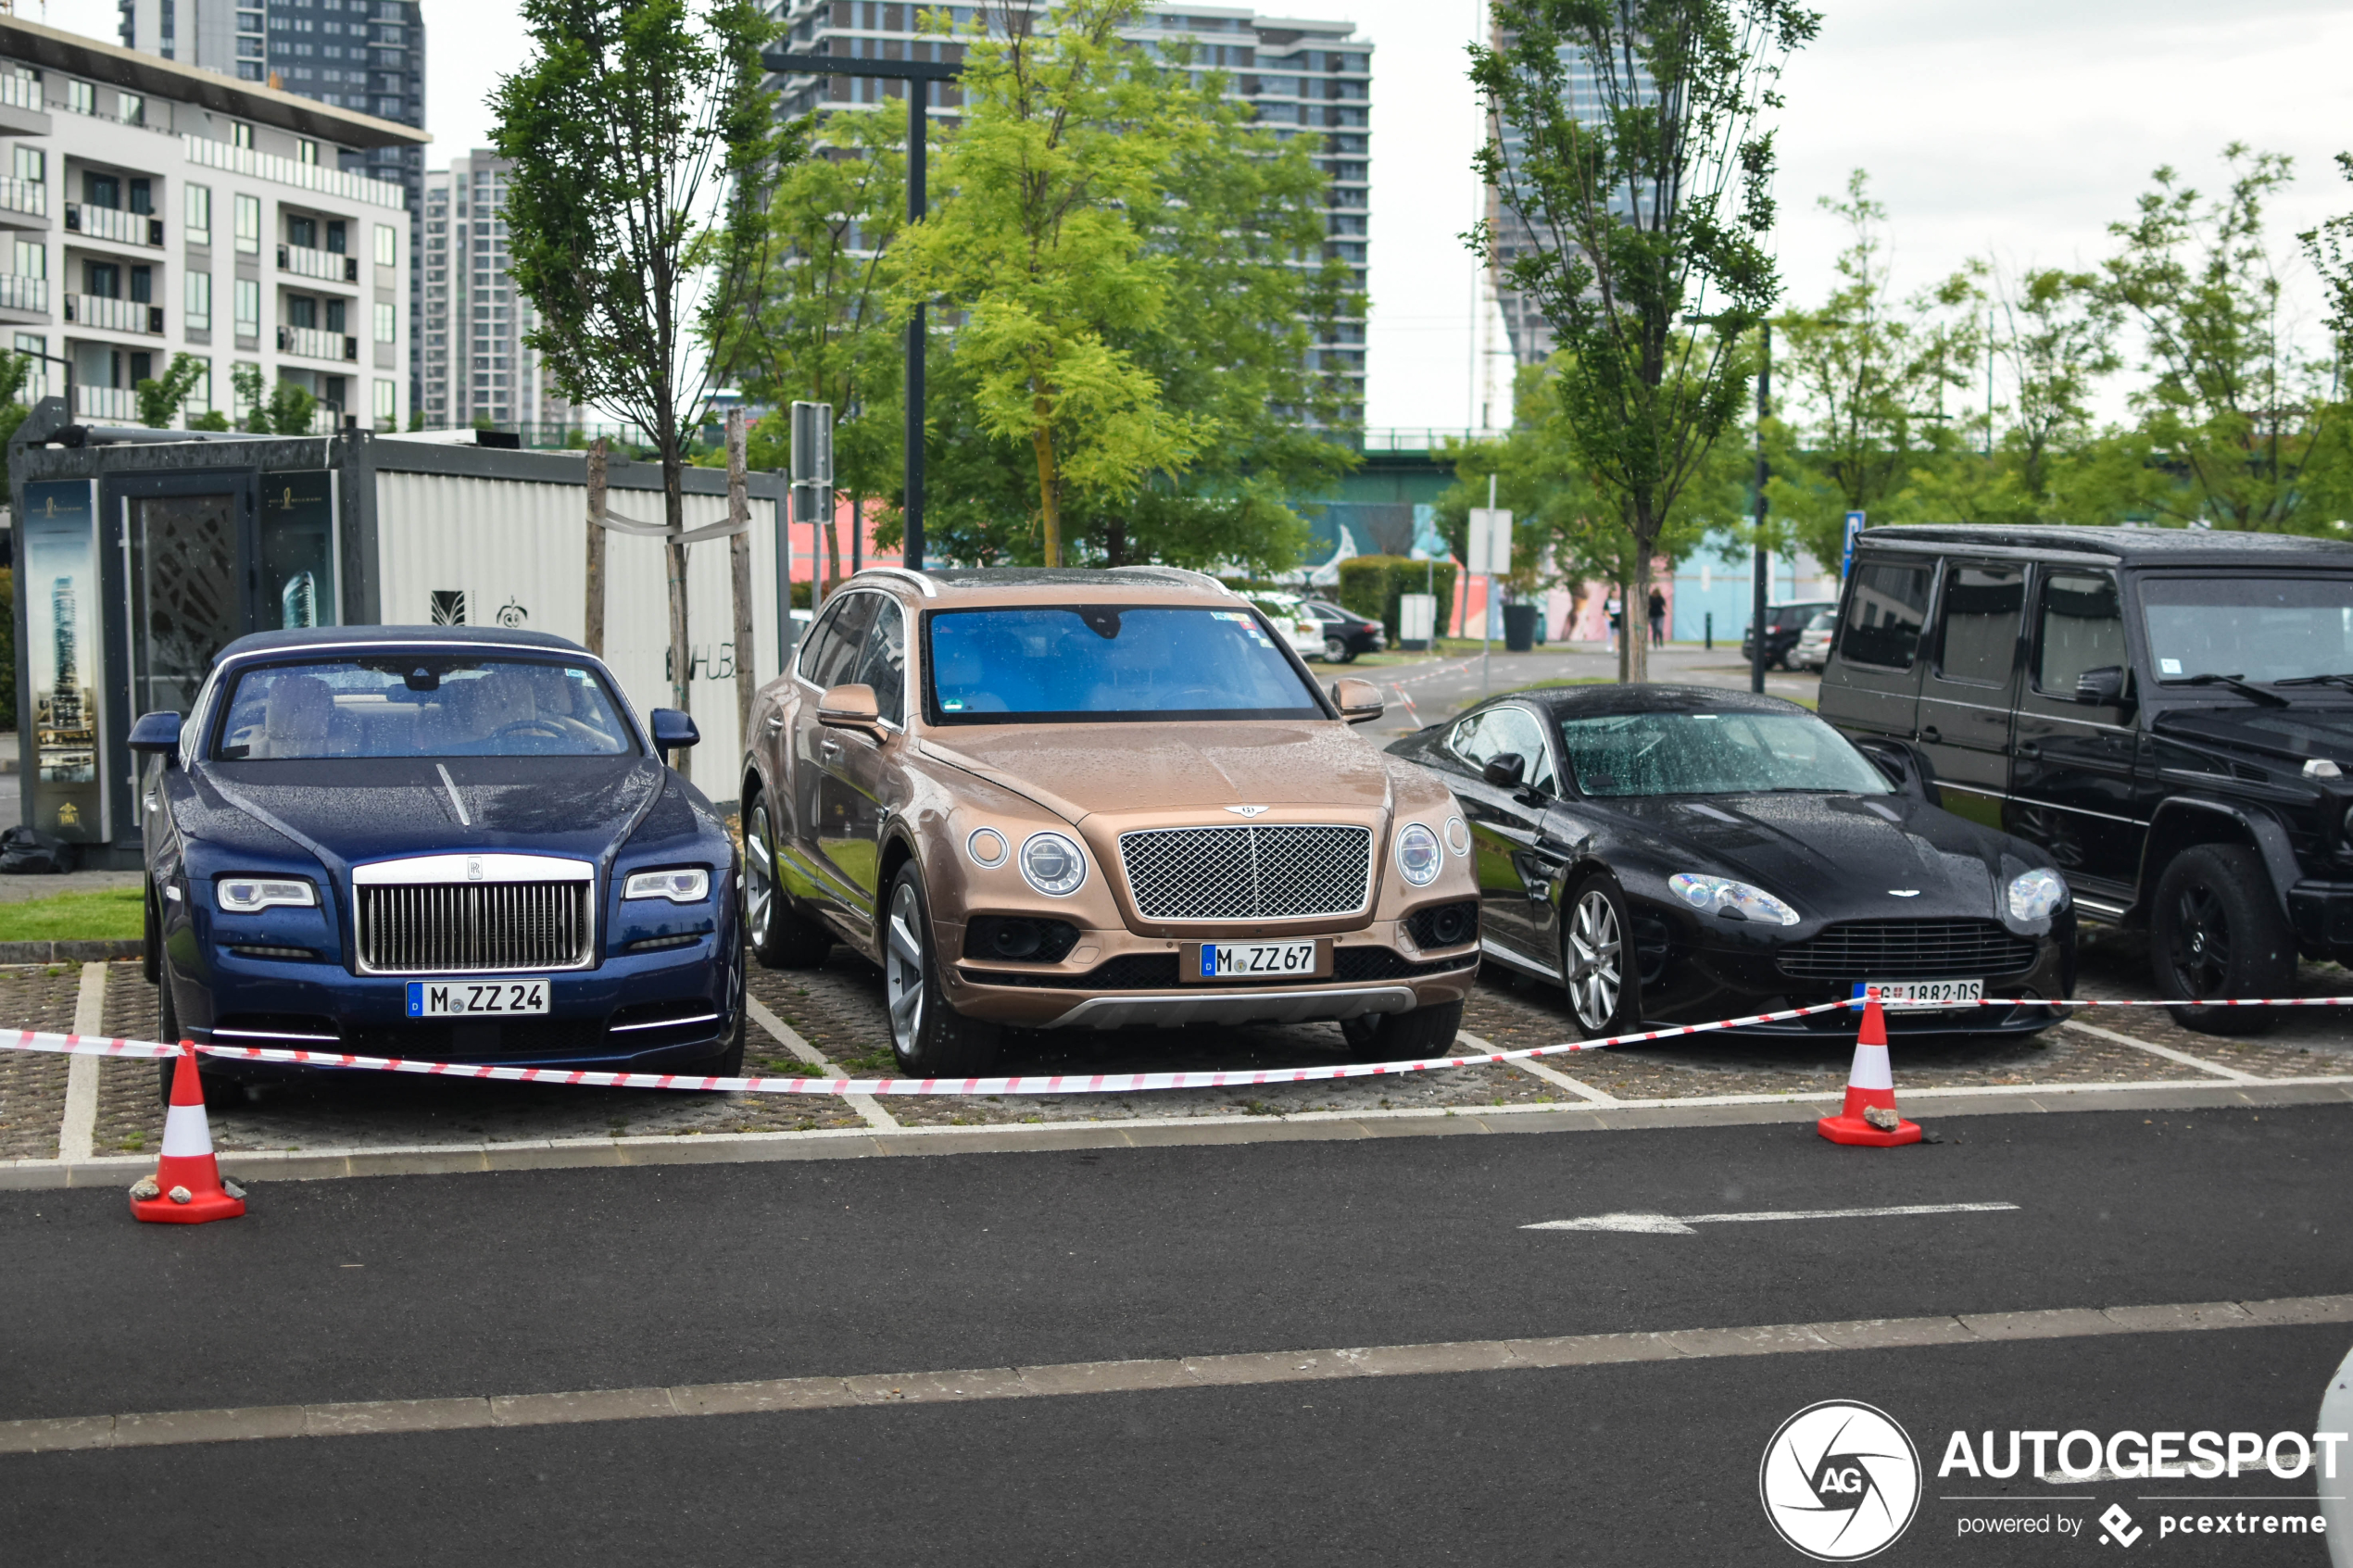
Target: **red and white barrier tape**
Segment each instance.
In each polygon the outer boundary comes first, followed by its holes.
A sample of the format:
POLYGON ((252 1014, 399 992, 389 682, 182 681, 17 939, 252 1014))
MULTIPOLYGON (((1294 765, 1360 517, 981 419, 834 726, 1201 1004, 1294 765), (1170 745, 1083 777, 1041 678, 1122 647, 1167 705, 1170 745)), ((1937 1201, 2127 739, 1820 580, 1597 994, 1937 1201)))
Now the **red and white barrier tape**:
MULTIPOLYGON (((1121 1093, 1188 1088, 1231 1088, 1405 1074, 1594 1050, 1780 1022, 1862 1006, 1860 998, 1549 1046, 1450 1057, 1265 1070, 1096 1074, 1068 1073, 958 1079, 717 1077, 502 1066, 489 1063, 454 1063, 308 1050, 197 1044, 195 1051, 220 1060, 507 1081, 616 1087, 833 1096, 854 1093, 875 1096, 974 1096, 1121 1093)), ((22 1031, 0 1035, 0 1049, 156 1059, 178 1055, 177 1045, 22 1031)), ((2055 1005, 2046 998, 1986 998, 1951 1006, 2172 1007, 2185 1004, 2159 999, 2070 999, 2055 1005)), ((2215 999, 2199 1006, 2353 1006, 2352 997, 2215 999)), ((1944 1010, 1943 1003, 1932 1009, 1895 1008, 1894 1011, 1944 1010)))

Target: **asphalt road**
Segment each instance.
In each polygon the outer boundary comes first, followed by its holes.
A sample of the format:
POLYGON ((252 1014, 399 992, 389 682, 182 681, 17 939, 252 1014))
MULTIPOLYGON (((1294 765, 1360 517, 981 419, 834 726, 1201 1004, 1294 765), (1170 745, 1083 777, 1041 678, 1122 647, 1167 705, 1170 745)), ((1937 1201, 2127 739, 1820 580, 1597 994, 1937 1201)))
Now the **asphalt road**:
MULTIPOLYGON (((128 1224, 116 1192, 57 1191, 0 1196, 1 1419, 235 1405, 490 1394, 1522 1336, 2353 1292, 2349 1112, 2316 1106, 2254 1112, 2045 1115, 1950 1123, 1941 1144, 1889 1153, 1837 1149, 1789 1126, 343 1181, 262 1186, 246 1220, 186 1231, 128 1224), (1532 1222, 1625 1210, 1685 1213, 2010 1201, 2009 1212, 1706 1225, 1686 1236, 1525 1231, 1532 1222)), ((1904 1422, 1931 1466, 1954 1428, 2305 1430, 2353 1329, 2279 1328, 1038 1399, 0 1458, 0 1562, 1793 1562, 1756 1503, 1757 1459, 1784 1417, 1825 1397, 1869 1399, 1904 1422)), ((1931 1477, 1919 1520, 1887 1562, 2028 1562, 2094 1549, 2091 1538, 1960 1538, 1970 1508, 2094 1515, 2152 1486, 2002 1485, 2024 1504, 1947 1503, 1931 1477)), ((2168 1561, 2320 1562, 2311 1541, 2165 1541, 2168 1561)), ((2313 1483, 2241 1477, 2233 1495, 2312 1495, 2313 1483)))
MULTIPOLYGON (((1476 653, 1390 664, 1316 665, 1327 679, 1353 675, 1379 684, 1389 707, 1382 719, 1364 728, 1382 742, 1446 718, 1491 693, 1555 681, 1616 681, 1617 655, 1595 645, 1552 645, 1522 654, 1507 654, 1499 641, 1483 662, 1476 653)), ((1680 683, 1747 689, 1750 677, 1736 643, 1711 650, 1684 644, 1651 652, 1651 678, 1656 683, 1680 683)), ((1820 684, 1818 673, 1774 671, 1768 673, 1767 688, 1769 694, 1812 703, 1820 684)))

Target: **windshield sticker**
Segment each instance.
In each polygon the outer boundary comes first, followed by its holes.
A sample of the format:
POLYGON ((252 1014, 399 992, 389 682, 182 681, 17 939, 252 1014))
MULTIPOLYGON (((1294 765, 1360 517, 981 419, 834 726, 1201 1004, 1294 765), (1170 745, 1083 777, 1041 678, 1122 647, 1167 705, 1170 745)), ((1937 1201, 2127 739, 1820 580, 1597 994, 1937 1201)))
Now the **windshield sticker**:
POLYGON ((2177 676, 2183 672, 2181 660, 2174 659, 2160 659, 2159 665, 2161 675, 2177 676))
POLYGON ((1227 611, 1211 611, 1211 618, 1236 622, 1247 626, 1252 624, 1252 619, 1247 612, 1227 611))
POLYGON ((960 698, 942 698, 941 705, 943 709, 951 711, 963 709, 965 705, 963 700, 960 698))

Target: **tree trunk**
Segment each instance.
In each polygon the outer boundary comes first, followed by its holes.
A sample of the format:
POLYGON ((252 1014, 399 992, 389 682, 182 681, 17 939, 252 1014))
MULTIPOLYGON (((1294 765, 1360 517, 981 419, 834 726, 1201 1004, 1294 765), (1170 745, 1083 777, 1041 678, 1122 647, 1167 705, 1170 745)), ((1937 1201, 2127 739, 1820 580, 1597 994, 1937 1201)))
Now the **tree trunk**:
POLYGON ((1042 565, 1051 568, 1061 565, 1061 521, 1059 508, 1056 463, 1051 428, 1046 421, 1051 406, 1041 391, 1034 400, 1033 446, 1039 478, 1042 521, 1042 565))
POLYGON ((827 505, 824 524, 827 559, 827 580, 837 584, 843 577, 839 534, 833 506, 827 505))
POLYGON ((607 438, 599 437, 589 447, 587 460, 587 525, 583 644, 590 654, 602 658, 604 644, 605 614, 605 568, 607 546, 607 465, 610 446, 607 438))
POLYGON ((1649 596, 1651 592, 1654 537, 1638 532, 1636 542, 1637 550, 1633 588, 1627 599, 1625 620, 1629 655, 1625 679, 1628 684, 1643 684, 1648 682, 1648 654, 1650 650, 1649 596))
POLYGON ((1127 565, 1126 540, 1124 516, 1115 514, 1107 521, 1104 546, 1104 564, 1108 569, 1127 565))
POLYGON ((683 532, 683 464, 674 437, 663 445, 664 523, 671 536, 665 543, 670 632, 670 659, 673 706, 682 711, 691 712, 691 652, 688 641, 688 613, 686 571, 686 546, 676 537, 683 532))
POLYGON ((754 666, 756 654, 753 613, 746 423, 741 408, 729 411, 726 425, 728 517, 731 527, 741 530, 729 535, 731 590, 734 629, 733 659, 738 724, 737 751, 748 746, 750 736, 750 715, 756 685, 754 666))

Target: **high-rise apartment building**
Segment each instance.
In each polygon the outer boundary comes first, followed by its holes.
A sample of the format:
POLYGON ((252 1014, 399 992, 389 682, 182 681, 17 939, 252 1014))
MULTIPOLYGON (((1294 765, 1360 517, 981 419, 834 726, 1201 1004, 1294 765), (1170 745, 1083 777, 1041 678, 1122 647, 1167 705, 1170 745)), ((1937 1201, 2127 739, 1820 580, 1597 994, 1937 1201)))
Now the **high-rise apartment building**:
MULTIPOLYGON (((1351 22, 1265 18, 1252 8, 1188 6, 1180 12, 1155 7, 1127 35, 1148 47, 1178 36, 1193 39, 1195 66, 1228 71, 1233 93, 1254 107, 1258 119, 1285 138, 1311 129, 1324 138, 1317 162, 1329 178, 1327 253, 1350 266, 1357 294, 1365 292, 1369 238, 1369 115, 1372 42, 1359 37, 1351 22)), ((954 59, 959 46, 917 33, 918 14, 944 10, 961 31, 977 19, 993 25, 1005 15, 1001 6, 909 4, 887 0, 773 0, 770 16, 786 29, 786 47, 791 52, 878 58, 954 59)), ((813 74, 774 77, 781 113, 792 117, 830 106, 848 107, 901 101, 904 83, 878 79, 813 74)), ((1361 423, 1365 368, 1365 321, 1358 314, 1320 325, 1310 364, 1340 383, 1343 423, 1361 423)), ((953 120, 962 99, 953 86, 933 89, 934 114, 953 120)), ((1042 23, 1044 6, 1013 8, 1042 23)))
MULTIPOLYGON (((425 123, 425 34, 419 0, 119 0, 122 46, 420 130, 425 123)), ((424 160, 422 139, 402 144, 343 150, 342 170, 396 184, 406 193, 409 219, 409 255, 422 255, 424 160)), ((419 403, 422 335, 412 326, 422 307, 421 279, 409 280, 409 405, 419 403)))
POLYGON ((522 340, 535 323, 529 302, 514 288, 502 205, 513 165, 486 150, 478 150, 426 175, 423 249, 420 252, 423 306, 418 330, 422 342, 422 395, 418 407, 430 428, 449 428, 482 422, 519 426, 542 438, 582 422, 583 411, 566 402, 548 382, 541 360, 522 340))

